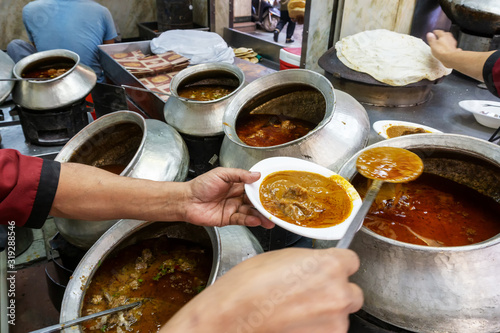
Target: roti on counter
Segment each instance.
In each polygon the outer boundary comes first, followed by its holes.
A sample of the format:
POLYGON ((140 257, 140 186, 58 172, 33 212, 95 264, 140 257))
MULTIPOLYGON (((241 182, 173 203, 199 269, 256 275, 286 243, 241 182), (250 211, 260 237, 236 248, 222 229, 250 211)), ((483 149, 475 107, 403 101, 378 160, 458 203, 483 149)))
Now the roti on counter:
POLYGON ((420 38, 383 29, 378 29, 358 33, 344 38, 337 42, 335 46, 339 60, 348 67, 354 70, 368 74, 377 80, 392 86, 402 86, 425 79, 433 81, 451 73, 452 69, 448 69, 432 55, 430 47, 420 38))

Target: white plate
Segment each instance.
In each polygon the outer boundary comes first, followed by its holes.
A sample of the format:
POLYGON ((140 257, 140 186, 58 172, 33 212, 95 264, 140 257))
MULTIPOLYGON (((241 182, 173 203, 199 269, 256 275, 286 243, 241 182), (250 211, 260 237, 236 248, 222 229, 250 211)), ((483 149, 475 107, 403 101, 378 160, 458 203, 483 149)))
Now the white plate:
POLYGON ((247 195, 253 205, 260 213, 273 222, 283 228, 296 234, 315 239, 330 240, 337 240, 342 238, 360 207, 362 202, 360 196, 351 184, 346 180, 337 174, 330 170, 317 164, 296 158, 286 157, 272 157, 263 160, 255 164, 249 171, 257 171, 261 173, 261 178, 257 181, 251 184, 245 184, 245 190, 247 195), (282 220, 274 216, 265 210, 260 200, 259 191, 260 186, 265 177, 273 172, 282 171, 289 171, 287 170, 313 172, 328 177, 334 176, 339 177, 342 181, 342 185, 347 191, 353 205, 351 213, 344 221, 335 226, 324 228, 312 228, 299 226, 282 220))
POLYGON ((472 113, 474 116, 477 122, 484 126, 491 128, 496 128, 500 127, 500 102, 491 101, 483 100, 466 100, 459 102, 459 106, 463 109, 472 113), (487 105, 495 105, 493 106, 485 106, 487 105))
POLYGON ((387 129, 393 126, 405 126, 415 128, 421 128, 429 132, 434 133, 442 133, 442 132, 436 129, 423 125, 415 123, 395 120, 380 120, 382 121, 378 121, 373 124, 373 129, 381 136, 386 139, 389 139, 389 136, 387 134, 387 129))

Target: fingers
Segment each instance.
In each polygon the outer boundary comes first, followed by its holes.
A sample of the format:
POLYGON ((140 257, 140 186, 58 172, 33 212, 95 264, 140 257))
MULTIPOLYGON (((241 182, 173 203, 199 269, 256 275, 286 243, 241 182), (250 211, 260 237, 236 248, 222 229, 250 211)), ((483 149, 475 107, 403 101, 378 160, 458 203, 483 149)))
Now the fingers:
POLYGON ((354 313, 360 310, 362 307, 364 300, 364 298, 362 290, 359 286, 353 283, 349 283, 348 286, 349 292, 351 296, 350 295, 351 302, 347 309, 348 313, 354 313))
POLYGON ((261 226, 267 229, 273 228, 276 225, 260 214, 256 209, 249 205, 243 204, 238 207, 236 212, 231 215, 229 220, 229 224, 233 225, 254 226, 261 226))
POLYGON ((217 175, 227 183, 237 183, 241 182, 247 184, 252 183, 256 181, 260 178, 260 173, 256 172, 251 172, 243 169, 231 168, 224 168, 220 167, 210 171, 217 175))
POLYGON ((437 36, 433 33, 432 32, 428 32, 426 35, 426 38, 428 42, 430 45, 437 40, 437 36))

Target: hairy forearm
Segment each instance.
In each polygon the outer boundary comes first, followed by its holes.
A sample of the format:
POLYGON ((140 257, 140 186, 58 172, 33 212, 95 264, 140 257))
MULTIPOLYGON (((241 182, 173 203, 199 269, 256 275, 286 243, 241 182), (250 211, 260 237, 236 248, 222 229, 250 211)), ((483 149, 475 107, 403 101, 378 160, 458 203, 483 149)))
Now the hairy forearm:
POLYGON ((122 218, 128 218, 146 220, 166 220, 173 221, 182 220, 185 207, 184 203, 187 187, 186 183, 168 182, 161 182, 135 179, 127 177, 118 176, 100 169, 80 164, 68 163, 62 163, 59 183, 50 214, 54 216, 64 217, 87 220, 102 220, 122 218))
POLYGON ((494 53, 494 51, 486 52, 476 52, 459 50, 453 52, 444 54, 439 57, 439 59, 445 67, 452 68, 458 71, 479 81, 484 81, 483 76, 483 68, 486 61, 490 55, 494 53))

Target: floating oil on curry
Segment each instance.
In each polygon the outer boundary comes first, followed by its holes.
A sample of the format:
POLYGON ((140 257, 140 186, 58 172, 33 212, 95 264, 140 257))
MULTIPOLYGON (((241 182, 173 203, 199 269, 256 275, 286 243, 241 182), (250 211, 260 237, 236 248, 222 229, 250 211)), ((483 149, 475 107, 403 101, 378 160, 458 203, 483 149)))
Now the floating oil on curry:
POLYGON ((340 181, 337 181, 335 176, 328 178, 315 173, 302 171, 281 171, 272 173, 265 178, 262 183, 259 190, 260 201, 265 209, 274 216, 289 223, 305 227, 318 228, 324 228, 333 226, 342 222, 350 215, 353 206, 350 198, 340 181))
POLYGON ((224 97, 232 93, 236 88, 236 87, 221 85, 193 85, 193 86, 178 88, 177 92, 180 97, 182 97, 199 101, 207 101, 216 100, 224 97))
MULTIPOLYGON (((364 221, 364 226, 376 233, 386 237, 411 244, 435 246, 464 246, 484 241, 500 233, 500 224, 498 218, 500 214, 500 204, 492 199, 468 187, 436 175, 424 173, 415 181, 403 184, 384 184, 364 221)), ((353 184, 362 197, 367 187, 367 180, 359 175, 353 180, 353 184)))
POLYGON ((207 283, 211 269, 212 259, 211 250, 206 249, 199 245, 184 240, 162 237, 143 241, 120 250, 115 256, 106 260, 101 264, 93 278, 88 289, 85 294, 81 316, 86 315, 141 300, 143 305, 126 311, 85 322, 81 328, 86 332, 98 333, 107 332, 158 332, 161 326, 165 323, 185 304, 201 291, 207 283))
POLYGON ((424 133, 432 133, 422 128, 399 125, 394 125, 386 129, 386 133, 389 138, 393 138, 406 135, 424 133))
POLYGON ((72 69, 75 64, 74 60, 64 57, 51 57, 49 58, 40 60, 32 63, 27 66, 23 71, 21 75, 24 78, 33 78, 52 79, 62 75, 71 69, 72 69))
POLYGON ((356 162, 357 169, 364 177, 371 179, 383 180, 384 182, 401 183, 412 180, 422 173, 423 169, 423 163, 418 155, 405 149, 393 147, 377 147, 366 150, 360 154, 356 162))
POLYGON ((302 137, 315 128, 316 125, 307 121, 282 115, 256 114, 250 114, 250 115, 239 118, 236 124, 236 131, 239 138, 246 144, 250 146, 265 147, 274 146, 295 140, 302 137))

